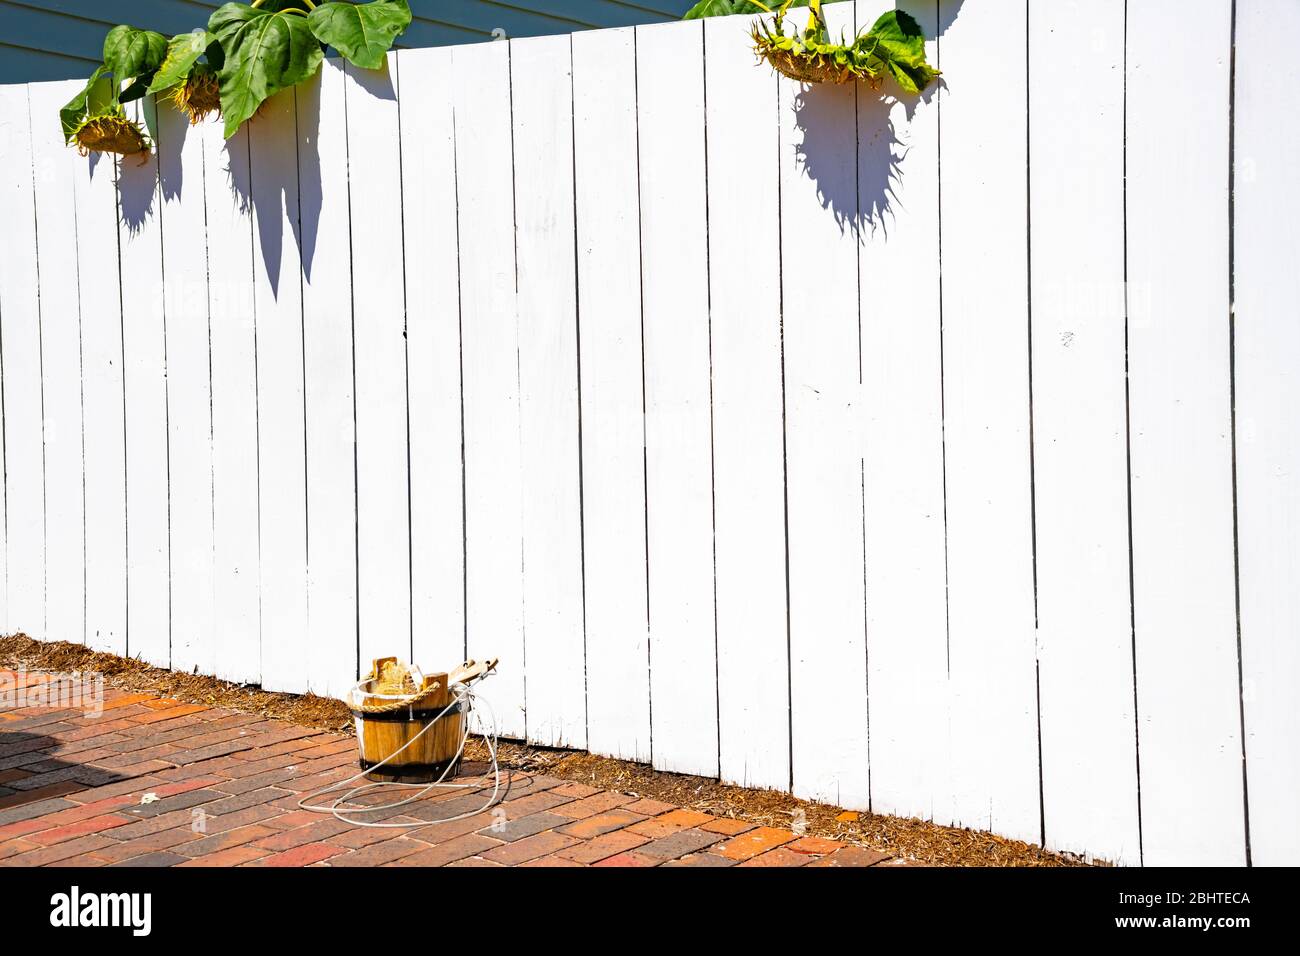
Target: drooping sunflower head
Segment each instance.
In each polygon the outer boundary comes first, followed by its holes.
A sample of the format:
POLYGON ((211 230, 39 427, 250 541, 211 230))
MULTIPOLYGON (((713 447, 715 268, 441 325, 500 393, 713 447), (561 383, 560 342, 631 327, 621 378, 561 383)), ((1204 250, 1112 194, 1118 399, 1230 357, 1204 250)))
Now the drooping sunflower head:
POLYGON ((167 95, 174 107, 188 115, 191 125, 199 123, 211 112, 220 112, 220 87, 216 75, 209 70, 194 69, 184 82, 172 87, 167 95))
POLYGON ((916 21, 901 11, 890 11, 882 15, 871 29, 854 37, 840 36, 838 42, 832 38, 815 0, 809 0, 814 16, 803 31, 787 36, 783 27, 784 4, 770 24, 760 19, 753 22, 751 32, 756 54, 780 74, 802 83, 844 84, 853 81, 865 81, 874 89, 880 89, 884 78, 891 75, 903 93, 915 95, 927 87, 939 74, 925 59, 925 37, 916 21))
POLYGON ((859 50, 861 39, 851 44, 832 42, 825 33, 809 30, 798 36, 785 35, 778 24, 771 26, 757 20, 751 30, 756 54, 780 74, 804 84, 823 83, 836 85, 863 79, 875 85, 879 72, 859 50))
POLYGON ((84 156, 92 152, 105 152, 129 155, 148 151, 151 146, 147 137, 138 124, 126 118, 120 107, 85 119, 72 134, 80 154, 84 156))

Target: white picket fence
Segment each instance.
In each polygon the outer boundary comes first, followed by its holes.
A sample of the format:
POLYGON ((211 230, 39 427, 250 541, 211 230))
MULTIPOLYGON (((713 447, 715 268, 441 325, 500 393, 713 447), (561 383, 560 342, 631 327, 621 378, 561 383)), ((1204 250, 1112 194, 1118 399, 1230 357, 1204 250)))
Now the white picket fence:
MULTIPOLYGON (((486 689, 505 733, 862 808, 958 823, 1126 863, 1300 863, 1300 235, 1298 3, 1230 0, 929 0, 903 3, 925 26, 946 83, 921 101, 900 103, 865 86, 805 90, 755 65, 741 17, 399 53, 377 74, 326 63, 318 82, 276 98, 232 141, 160 107, 157 154, 146 162, 82 159, 61 144, 55 114, 75 83, 0 87, 0 310, 3 387, 5 629, 284 690, 339 694, 371 657, 399 653, 432 667, 499 654, 502 672, 486 689)), ((870 24, 890 0, 833 5, 835 24, 870 24)))

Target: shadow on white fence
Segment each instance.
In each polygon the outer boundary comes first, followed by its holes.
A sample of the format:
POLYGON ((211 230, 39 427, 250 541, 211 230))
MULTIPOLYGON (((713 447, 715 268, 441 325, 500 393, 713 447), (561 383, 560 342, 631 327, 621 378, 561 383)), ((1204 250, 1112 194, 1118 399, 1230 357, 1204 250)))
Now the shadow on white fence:
MULTIPOLYGON (((505 733, 862 808, 959 823, 1127 863, 1300 863, 1300 426, 1300 331, 1297 67, 1300 6, 1272 0, 1219 0, 929 1, 902 3, 925 25, 944 85, 914 103, 863 86, 804 90, 754 65, 742 17, 398 53, 376 74, 327 63, 315 84, 278 96, 235 138, 160 110, 156 154, 143 164, 80 158, 60 142, 55 115, 75 83, 0 87, 0 312, 4 472, 3 627, 288 691, 342 692, 369 658, 397 652, 436 667, 491 653, 503 661, 490 693, 505 733)), ((829 8, 839 25, 870 24, 891 2, 858 0, 829 8)))

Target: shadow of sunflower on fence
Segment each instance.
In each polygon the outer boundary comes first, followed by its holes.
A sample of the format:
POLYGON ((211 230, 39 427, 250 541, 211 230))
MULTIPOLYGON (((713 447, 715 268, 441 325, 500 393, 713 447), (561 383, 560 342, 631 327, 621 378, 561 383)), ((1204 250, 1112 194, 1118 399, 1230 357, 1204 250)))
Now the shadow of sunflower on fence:
MULTIPOLYGON (((903 3, 897 12, 884 15, 854 42, 822 56, 828 80, 802 85, 784 108, 792 109, 796 139, 793 145, 798 173, 813 182, 820 205, 832 214, 841 232, 851 232, 859 241, 878 232, 887 237, 897 214, 907 158, 915 143, 937 135, 932 118, 922 122, 918 106, 934 107, 936 97, 947 85, 925 62, 921 46, 927 34, 936 41, 957 18, 963 0, 948 0, 937 7, 922 3, 903 3), (833 69, 835 56, 846 57, 850 66, 833 69), (892 52, 875 55, 882 42, 893 43, 892 52), (886 40, 871 46, 873 36, 883 29, 886 40)), ((803 35, 807 58, 814 58, 821 42, 832 42, 832 32, 821 19, 822 34, 814 35, 812 21, 803 35)), ((781 35, 780 28, 757 36, 762 50, 774 47, 769 37, 781 35)), ((821 17, 820 5, 813 4, 812 17, 821 17)), ((786 29, 785 36, 801 36, 786 29)))
POLYGON ((937 91, 933 87, 920 97, 900 97, 862 85, 806 88, 794 98, 795 124, 801 138, 794 145, 798 172, 814 182, 820 204, 833 215, 840 229, 861 238, 881 230, 887 237, 898 211, 900 191, 907 168, 906 160, 919 133, 913 125, 919 103, 930 104, 937 91))

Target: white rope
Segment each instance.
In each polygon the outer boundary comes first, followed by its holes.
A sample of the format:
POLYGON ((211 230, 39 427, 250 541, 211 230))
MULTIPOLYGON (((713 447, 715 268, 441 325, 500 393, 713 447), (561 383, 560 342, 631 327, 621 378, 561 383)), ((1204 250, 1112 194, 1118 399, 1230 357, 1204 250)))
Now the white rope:
MULTIPOLYGON (((489 702, 472 691, 468 683, 452 685, 453 700, 404 745, 380 761, 350 777, 317 790, 303 797, 298 803, 299 808, 314 812, 331 814, 336 818, 351 825, 373 828, 415 828, 465 819, 482 814, 496 803, 501 787, 501 776, 497 754, 498 732, 495 714, 489 702), (458 764, 470 735, 470 718, 478 719, 473 707, 480 701, 491 716, 491 734, 485 733, 480 726, 478 733, 483 736, 488 749, 493 777, 493 789, 487 801, 480 808, 444 818, 407 822, 380 822, 361 819, 358 815, 392 810, 413 803, 435 789, 476 789, 476 783, 444 783, 446 777, 458 764), (456 752, 437 779, 429 783, 405 783, 398 781, 371 781, 347 791, 328 805, 308 805, 311 801, 349 785, 374 772, 398 756, 435 726, 438 721, 462 704, 465 716, 461 738, 456 752), (415 789, 419 791, 406 798, 385 803, 360 806, 345 806, 364 794, 387 789, 415 789)), ((486 674, 474 679, 481 681, 486 674)))

